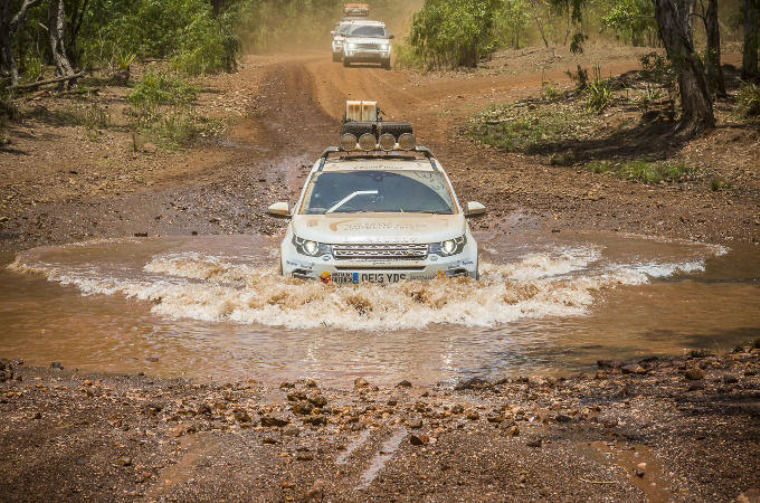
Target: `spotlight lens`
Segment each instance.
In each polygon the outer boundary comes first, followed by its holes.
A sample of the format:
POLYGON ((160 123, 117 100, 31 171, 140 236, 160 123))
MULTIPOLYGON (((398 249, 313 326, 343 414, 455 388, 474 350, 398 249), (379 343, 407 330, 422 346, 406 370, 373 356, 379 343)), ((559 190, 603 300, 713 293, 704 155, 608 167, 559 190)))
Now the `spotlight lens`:
POLYGON ((341 136, 341 148, 345 151, 351 151, 355 149, 357 144, 357 140, 356 136, 350 133, 347 133, 341 136))
POLYGON ((409 151, 414 149, 416 145, 416 139, 414 134, 410 133, 405 133, 400 135, 398 143, 399 143, 399 147, 403 150, 409 151))
POLYGON ((377 141, 374 135, 370 133, 364 133, 359 139, 359 145, 362 150, 366 151, 370 151, 375 149, 377 145, 377 141))
POLYGON ((396 139, 391 133, 385 133, 380 136, 379 141, 380 146, 382 150, 386 151, 390 151, 394 149, 396 143, 396 139))

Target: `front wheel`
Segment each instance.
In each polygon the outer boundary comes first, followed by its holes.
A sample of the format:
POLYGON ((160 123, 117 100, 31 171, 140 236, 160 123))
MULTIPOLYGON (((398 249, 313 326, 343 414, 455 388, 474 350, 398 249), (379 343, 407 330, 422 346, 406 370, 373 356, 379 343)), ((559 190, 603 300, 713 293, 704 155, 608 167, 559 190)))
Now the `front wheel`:
POLYGON ((344 56, 343 59, 343 66, 346 67, 350 67, 351 63, 349 59, 344 56))
POLYGON ((391 63, 390 59, 388 59, 382 62, 382 68, 388 70, 392 69, 391 68, 391 63))

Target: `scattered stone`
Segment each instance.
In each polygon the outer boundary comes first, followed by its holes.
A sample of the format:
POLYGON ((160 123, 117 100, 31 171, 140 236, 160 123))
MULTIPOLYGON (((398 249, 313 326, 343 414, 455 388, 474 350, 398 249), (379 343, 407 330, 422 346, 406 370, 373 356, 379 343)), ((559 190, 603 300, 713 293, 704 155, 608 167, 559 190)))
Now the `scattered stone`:
POLYGON ((628 364, 630 365, 625 365, 621 367, 621 370, 623 374, 642 374, 647 372, 644 368, 637 364, 628 364))
POLYGON ((400 388, 412 388, 412 384, 410 381, 406 380, 403 380, 397 384, 397 387, 400 388))
POLYGON ((319 394, 316 394, 312 395, 307 398, 308 402, 315 406, 316 407, 320 408, 324 407, 327 403, 327 400, 323 395, 319 394))
POLYGON ((736 499, 736 503, 760 503, 760 487, 753 487, 741 493, 736 499))
POLYGON ((537 438, 527 441, 526 446, 534 448, 538 448, 542 447, 542 439, 540 438, 537 438))
POLYGON ((300 428, 296 426, 289 426, 282 431, 283 435, 288 436, 296 437, 300 435, 300 428))
POLYGON ((414 419, 412 419, 408 420, 407 425, 412 429, 418 429, 422 428, 423 424, 423 423, 422 419, 418 418, 414 419))
POLYGON ((471 409, 467 411, 466 416, 467 419, 475 421, 480 419, 480 415, 479 414, 476 410, 472 409, 471 409))
POLYGON ((410 437, 410 443, 415 446, 421 446, 426 445, 430 443, 430 439, 427 435, 423 434, 411 434, 410 437))
POLYGON ((195 427, 191 425, 185 424, 180 424, 174 427, 173 427, 168 430, 168 434, 172 437, 178 438, 187 434, 195 433, 196 431, 195 427))
POLYGON ((136 232, 132 235, 135 237, 139 237, 146 238, 148 237, 148 233, 146 232, 136 232))
POLYGON ((723 382, 726 384, 733 384, 738 382, 738 377, 732 374, 728 374, 723 376, 723 382))
POLYGON ((128 457, 120 457, 118 461, 119 465, 126 467, 131 466, 132 464, 132 459, 128 457))
POLYGON ((621 361, 617 360, 598 360, 597 363, 598 368, 603 369, 618 369, 620 368, 625 364, 621 361))
POLYGON ((396 399, 392 398, 387 401, 387 405, 391 407, 395 407, 398 403, 398 402, 396 399))
POLYGON ((64 366, 59 362, 57 361, 55 361, 51 363, 50 368, 56 370, 64 370, 64 366))
POLYGON ((473 378, 466 380, 458 382, 455 386, 454 390, 473 390, 478 391, 489 390, 493 388, 492 384, 488 381, 478 377, 473 377, 473 378))
POLYGON ((327 418, 323 415, 314 415, 304 418, 303 421, 305 424, 309 424, 313 426, 323 426, 327 424, 327 418))
POLYGON ((555 418, 555 420, 559 423, 567 423, 571 422, 572 418, 569 416, 562 414, 558 414, 555 418))
POLYGON ((301 452, 296 455, 296 460, 303 461, 310 461, 314 459, 314 455, 308 452, 301 452))
POLYGON ((700 380, 704 378, 704 371, 699 368, 695 367, 687 370, 684 375, 687 380, 700 380))
POLYGON ((506 435, 511 437, 515 437, 520 435, 520 430, 518 426, 517 425, 513 425, 506 430, 506 435))
POLYGON ((152 356, 148 356, 146 359, 146 361, 153 363, 155 363, 159 362, 159 357, 154 355, 152 356))
POLYGON ((364 378, 358 377, 354 382, 354 388, 357 389, 364 389, 369 388, 370 385, 368 381, 367 382, 364 378))
POLYGON ((252 420, 250 416, 246 410, 241 408, 237 408, 232 411, 232 413, 236 421, 240 423, 250 423, 252 420))
POLYGON ((310 415, 314 408, 312 404, 305 400, 294 403, 291 407, 292 413, 299 415, 310 415))
POLYGON ((303 498, 304 503, 320 502, 324 501, 324 486, 325 484, 323 480, 317 479, 313 484, 310 489, 306 493, 303 498))
POLYGON ((261 425, 265 427, 279 427, 277 428, 283 427, 289 424, 289 420, 282 418, 275 417, 271 416, 261 416, 261 425))
POLYGON ((617 426, 618 424, 618 419, 615 417, 606 417, 602 419, 602 424, 607 428, 612 428, 617 426))

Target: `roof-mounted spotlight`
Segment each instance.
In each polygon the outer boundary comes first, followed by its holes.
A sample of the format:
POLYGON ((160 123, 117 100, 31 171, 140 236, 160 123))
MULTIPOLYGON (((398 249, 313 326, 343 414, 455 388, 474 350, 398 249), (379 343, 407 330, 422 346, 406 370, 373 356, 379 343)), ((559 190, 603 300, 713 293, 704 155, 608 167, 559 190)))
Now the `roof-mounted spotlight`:
POLYGON ((359 146, 361 150, 369 152, 376 149, 377 144, 377 139, 373 134, 369 133, 364 133, 359 139, 359 146))
POLYGON ((405 133, 400 135, 398 141, 400 149, 406 151, 410 151, 415 149, 416 145, 416 136, 412 133, 405 133))
POLYGON ((341 140, 341 146, 342 150, 347 151, 352 151, 356 149, 357 145, 357 137, 353 134, 347 133, 342 135, 341 140))

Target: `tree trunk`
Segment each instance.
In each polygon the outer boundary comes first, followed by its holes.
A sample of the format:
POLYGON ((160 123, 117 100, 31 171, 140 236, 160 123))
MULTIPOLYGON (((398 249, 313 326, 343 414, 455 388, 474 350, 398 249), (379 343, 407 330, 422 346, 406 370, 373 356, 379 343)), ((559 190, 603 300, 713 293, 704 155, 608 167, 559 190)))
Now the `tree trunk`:
POLYGON ((550 46, 545 33, 543 23, 537 11, 539 7, 537 0, 532 0, 532 6, 533 8, 531 14, 536 24, 537 28, 544 43, 546 48, 550 46))
POLYGON ((659 30, 660 36, 664 44, 668 58, 672 63, 677 75, 681 100, 682 116, 677 131, 687 135, 692 135, 713 128, 715 124, 711 96, 708 90, 703 66, 693 47, 689 16, 693 10, 689 4, 695 0, 655 0, 655 15, 659 30))
POLYGON ((742 69, 742 78, 753 78, 758 76, 758 50, 760 47, 760 0, 743 0, 744 30, 743 60, 742 69))
POLYGON ((721 47, 720 30, 718 20, 718 0, 708 0, 707 8, 704 11, 704 21, 706 36, 706 46, 705 61, 707 81, 710 91, 720 96, 726 96, 726 90, 721 65, 721 47))
POLYGON ((24 0, 21 6, 16 14, 12 16, 11 5, 7 0, 0 0, 0 75, 11 78, 11 84, 15 86, 18 82, 18 70, 13 50, 13 38, 20 24, 24 21, 29 10, 41 2, 41 0, 24 0))
POLYGON ((50 0, 49 6, 48 27, 50 48, 52 57, 56 66, 56 76, 62 76, 72 75, 75 73, 67 55, 64 41, 65 39, 65 19, 64 0, 50 0))

